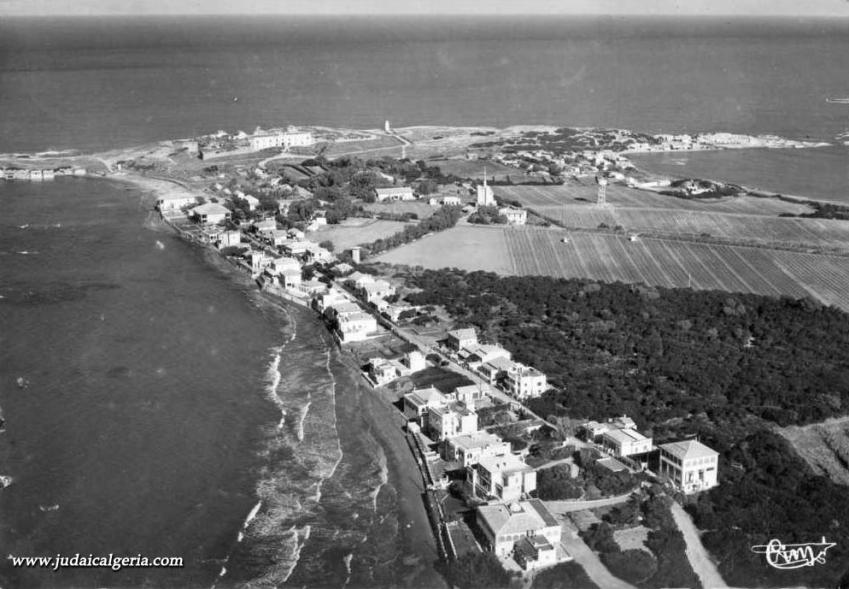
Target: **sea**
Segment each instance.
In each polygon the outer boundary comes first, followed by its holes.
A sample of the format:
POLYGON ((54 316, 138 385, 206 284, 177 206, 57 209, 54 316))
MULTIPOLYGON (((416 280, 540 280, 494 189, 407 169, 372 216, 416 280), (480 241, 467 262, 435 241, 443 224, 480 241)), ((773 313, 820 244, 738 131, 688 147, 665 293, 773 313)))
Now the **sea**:
MULTIPOLYGON (((150 194, 113 179, 63 179, 42 183, 0 183, 0 400, 7 426, 0 436, 0 473, 13 481, 0 492, 0 549, 4 555, 60 555, 180 556, 184 566, 169 569, 19 568, 0 560, 1 587, 416 587, 437 586, 434 543, 409 514, 422 510, 393 421, 398 415, 362 386, 320 322, 309 311, 263 297, 245 276, 208 251, 181 240, 156 220, 150 194)), ((383 126, 539 124, 614 127, 657 133, 724 131, 828 142, 828 147, 805 150, 756 150, 639 156, 638 165, 664 173, 725 179, 790 194, 847 202, 849 105, 826 103, 826 97, 849 97, 849 24, 846 20, 598 17, 327 18, 281 17, 58 18, 0 20, 0 152, 99 151, 210 132, 292 124, 374 128, 383 126)))

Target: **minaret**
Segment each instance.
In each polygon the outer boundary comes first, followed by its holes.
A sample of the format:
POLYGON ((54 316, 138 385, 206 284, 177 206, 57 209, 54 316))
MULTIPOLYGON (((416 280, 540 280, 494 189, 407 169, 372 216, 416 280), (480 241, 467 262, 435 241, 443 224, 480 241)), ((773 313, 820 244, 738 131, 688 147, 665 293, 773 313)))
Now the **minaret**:
POLYGON ((597 177, 598 188, 597 195, 597 201, 596 205, 599 207, 605 207, 607 203, 606 202, 606 187, 608 183, 607 179, 603 177, 597 177))

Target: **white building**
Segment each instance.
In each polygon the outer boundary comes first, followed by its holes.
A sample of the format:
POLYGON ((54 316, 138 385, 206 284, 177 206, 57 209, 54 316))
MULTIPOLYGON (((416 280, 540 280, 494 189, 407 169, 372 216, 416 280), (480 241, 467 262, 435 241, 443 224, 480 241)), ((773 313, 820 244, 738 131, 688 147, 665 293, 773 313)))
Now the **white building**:
POLYGON ((516 364, 511 360, 502 357, 498 357, 487 362, 480 364, 477 368, 477 372, 486 379, 491 385, 496 383, 497 380, 503 376, 516 364))
POLYGON ((398 372, 394 364, 385 358, 378 357, 370 359, 369 363, 369 375, 378 387, 395 380, 398 376, 398 372))
POLYGON ((687 440, 660 445, 660 475, 668 478, 680 489, 687 494, 710 489, 718 484, 718 453, 705 445, 695 440, 687 440))
POLYGON ((237 230, 230 231, 225 231, 220 234, 218 244, 220 248, 229 247, 235 246, 241 244, 241 232, 237 230))
POLYGON ((378 299, 382 299, 394 295, 396 291, 394 287, 389 282, 380 279, 364 284, 361 288, 364 297, 367 302, 372 303, 378 299))
POLYGON ((479 431, 474 433, 448 438, 442 448, 443 458, 448 461, 457 461, 465 468, 475 465, 484 457, 501 456, 509 454, 511 450, 510 443, 502 440, 499 436, 485 431, 479 431))
POLYGON ((506 505, 502 504, 480 506, 477 510, 476 519, 485 539, 486 548, 501 558, 507 558, 513 553, 515 544, 525 538, 540 536, 556 547, 561 541, 561 528, 559 523, 548 510, 541 501, 535 499, 506 505))
POLYGON ((628 456, 647 453, 651 451, 653 446, 652 439, 645 436, 634 429, 628 428, 614 428, 603 432, 601 436, 603 448, 608 452, 617 457, 628 456))
POLYGON ((469 368, 474 369, 478 368, 482 364, 500 358, 511 360, 512 354, 507 350, 498 345, 486 344, 477 344, 461 349, 458 356, 468 364, 469 368))
POLYGON ((476 332, 474 328, 466 328, 449 331, 447 334, 447 345, 448 347, 458 351, 464 348, 476 345, 478 342, 476 332))
POLYGON ((477 413, 472 409, 461 403, 454 402, 445 405, 428 408, 428 424, 432 437, 436 440, 441 441, 454 436, 473 433, 478 430, 478 422, 477 413))
POLYGON ((162 196, 157 199, 156 204, 156 208, 161 212, 165 212, 176 211, 188 206, 195 204, 197 200, 194 196, 176 195, 171 195, 169 196, 162 196))
POLYGON ((362 312, 358 312, 338 317, 338 331, 340 339, 343 343, 355 341, 362 341, 368 338, 368 335, 377 331, 377 324, 376 320, 372 315, 362 312))
POLYGON ((442 206, 458 206, 462 205, 462 199, 458 196, 444 196, 442 199, 442 206))
POLYGON ((274 218, 269 218, 253 222, 252 225, 256 232, 260 234, 267 231, 276 230, 277 226, 276 222, 274 218))
POLYGON ((431 408, 447 405, 449 403, 449 399, 434 387, 417 389, 403 396, 404 415, 410 420, 418 420, 423 429, 428 429, 429 425, 428 420, 428 413, 431 408))
POLYGON ((513 363, 513 366, 506 372, 506 384, 509 392, 520 400, 539 396, 548 388, 546 375, 533 367, 529 367, 519 363, 513 363))
POLYGON ((457 387, 452 393, 452 397, 457 401, 465 404, 470 407, 474 407, 478 402, 482 400, 490 394, 492 389, 487 385, 480 385, 474 384, 457 387))
POLYGON ((195 207, 190 210, 190 215, 196 219, 200 224, 217 224, 223 222, 231 218, 231 213, 229 209, 217 203, 208 203, 195 207))
POLYGON ((425 369, 427 366, 426 358, 419 350, 415 350, 405 354, 405 355, 402 361, 405 366, 409 369, 410 373, 415 373, 425 369))
POLYGON ((527 221, 527 210, 511 207, 503 207, 499 209, 499 214, 505 217, 508 223, 514 225, 525 225, 527 221))
POLYGON ((375 191, 377 202, 402 201, 415 200, 415 196, 411 187, 399 186, 400 187, 380 188, 376 188, 375 191))
POLYGON ((250 211, 254 211, 259 207, 260 203, 259 199, 249 194, 242 195, 240 198, 248 203, 248 207, 250 211))
POLYGON ((284 133, 262 134, 253 135, 249 140, 250 144, 252 150, 259 150, 282 147, 286 149, 297 146, 309 146, 314 144, 314 139, 311 132, 288 131, 284 133))
POLYGON ((526 571, 535 570, 547 567, 552 566, 558 562, 556 546, 550 542, 544 536, 538 535, 526 536, 515 543, 513 556, 517 563, 526 571))
POLYGON ((520 499, 536 489, 536 471, 516 455, 507 453, 499 456, 485 456, 480 458, 477 463, 467 468, 467 480, 472 491, 475 496, 485 500, 492 498, 505 502, 516 501, 520 499))

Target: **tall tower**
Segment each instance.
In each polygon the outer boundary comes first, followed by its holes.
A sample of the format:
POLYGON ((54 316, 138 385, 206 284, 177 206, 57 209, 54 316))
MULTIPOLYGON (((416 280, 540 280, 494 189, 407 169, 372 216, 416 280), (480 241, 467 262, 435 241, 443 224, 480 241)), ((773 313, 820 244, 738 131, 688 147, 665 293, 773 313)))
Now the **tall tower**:
POLYGON ((602 177, 597 177, 596 180, 598 185, 597 196, 597 201, 596 205, 600 207, 606 206, 606 189, 608 182, 606 178, 602 177))
POLYGON ((484 172, 483 185, 477 187, 477 206, 491 206, 495 204, 494 195, 492 189, 488 186, 487 181, 486 167, 484 167, 484 172))
POLYGON ((390 121, 389 120, 385 120, 384 127, 384 132, 388 134, 392 132, 391 129, 390 121))

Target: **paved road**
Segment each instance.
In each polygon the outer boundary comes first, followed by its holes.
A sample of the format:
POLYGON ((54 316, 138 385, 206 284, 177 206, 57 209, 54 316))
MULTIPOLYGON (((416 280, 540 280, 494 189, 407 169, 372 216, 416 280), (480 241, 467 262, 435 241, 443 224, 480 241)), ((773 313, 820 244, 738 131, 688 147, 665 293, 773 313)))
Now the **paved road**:
POLYGON ((561 543, 577 563, 581 565, 595 584, 604 589, 636 589, 635 587, 612 575, 595 554, 578 535, 576 527, 565 517, 561 523, 562 535, 561 543))
POLYGON ((686 553, 692 567, 702 583, 704 589, 716 589, 729 587, 723 580, 701 541, 698 531, 690 517, 677 502, 673 502, 671 511, 676 524, 682 532, 686 543, 686 553))

